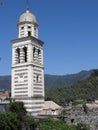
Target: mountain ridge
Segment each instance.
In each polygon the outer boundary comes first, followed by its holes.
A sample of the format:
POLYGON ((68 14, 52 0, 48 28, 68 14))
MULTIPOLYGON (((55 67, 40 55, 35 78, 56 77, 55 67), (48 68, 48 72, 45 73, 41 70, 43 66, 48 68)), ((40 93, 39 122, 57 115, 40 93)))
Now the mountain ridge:
POLYGON ((83 70, 79 72, 74 74, 60 75, 50 75, 46 74, 45 77, 45 84, 46 88, 51 88, 62 87, 69 86, 77 82, 78 81, 85 79, 92 75, 94 70, 88 70, 90 71, 83 70))
POLYGON ((52 100, 59 104, 66 105, 66 103, 72 102, 75 105, 81 103, 91 102, 95 100, 98 100, 98 70, 94 70, 90 77, 87 78, 83 80, 79 81, 78 81, 70 86, 68 87, 62 87, 64 88, 58 87, 60 88, 47 89, 46 92, 45 99, 48 100, 52 100))
MULTIPOLYGON (((87 70, 89 71, 83 70, 79 72, 74 74, 60 75, 55 75, 45 74, 45 88, 48 89, 46 88, 50 89, 53 88, 62 87, 69 86, 77 82, 78 81, 84 80, 85 79, 89 77, 93 74, 93 70, 87 70)), ((0 89, 2 89, 10 91, 11 89, 11 76, 9 75, 5 76, 0 76, 0 89)))

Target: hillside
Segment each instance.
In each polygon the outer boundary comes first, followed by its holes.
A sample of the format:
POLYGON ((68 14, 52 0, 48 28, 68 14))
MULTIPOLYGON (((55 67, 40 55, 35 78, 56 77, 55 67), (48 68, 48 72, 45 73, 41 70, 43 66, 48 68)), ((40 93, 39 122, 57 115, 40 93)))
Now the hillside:
POLYGON ((0 89, 9 90, 11 89, 11 76, 0 76, 0 89))
POLYGON ((85 79, 89 77, 90 77, 90 76, 93 72, 93 70, 89 70, 91 71, 82 71, 78 73, 74 74, 64 75, 45 75, 45 84, 46 88, 53 88, 62 87, 69 86, 77 82, 78 81, 84 80, 85 79))
POLYGON ((71 101, 74 102, 78 100, 79 102, 79 100, 84 101, 92 101, 96 99, 98 99, 98 71, 94 71, 94 73, 88 78, 81 81, 79 81, 76 83, 68 87, 59 88, 55 88, 48 90, 46 90, 46 99, 50 100, 50 96, 51 98, 51 100, 53 100, 58 103, 61 104, 65 104, 71 101))
MULTIPOLYGON (((85 79, 89 77, 93 72, 93 70, 89 70, 91 71, 82 71, 78 73, 74 74, 66 75, 51 75, 45 74, 45 88, 52 88, 63 87, 72 85, 72 84, 77 82, 78 81, 84 80, 85 79)), ((11 76, 0 76, 0 89, 10 90, 11 88, 11 76)))

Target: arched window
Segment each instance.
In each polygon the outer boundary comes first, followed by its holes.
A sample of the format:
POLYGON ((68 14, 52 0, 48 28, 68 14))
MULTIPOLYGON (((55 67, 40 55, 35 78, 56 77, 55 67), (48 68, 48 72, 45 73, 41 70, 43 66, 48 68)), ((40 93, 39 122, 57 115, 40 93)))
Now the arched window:
POLYGON ((31 31, 28 31, 28 36, 31 36, 31 31))
POLYGON ((36 80, 37 84, 39 81, 39 76, 37 75, 36 80))
POLYGON ((39 83, 40 81, 40 76, 38 74, 36 77, 36 82, 39 83))
POLYGON ((25 47, 23 48, 24 52, 24 61, 27 62, 27 47, 25 47))
POLYGON ((39 48, 38 51, 38 56, 39 56, 41 52, 39 48))
POLYGON ((17 62, 20 63, 20 49, 18 48, 16 49, 17 57, 17 62))

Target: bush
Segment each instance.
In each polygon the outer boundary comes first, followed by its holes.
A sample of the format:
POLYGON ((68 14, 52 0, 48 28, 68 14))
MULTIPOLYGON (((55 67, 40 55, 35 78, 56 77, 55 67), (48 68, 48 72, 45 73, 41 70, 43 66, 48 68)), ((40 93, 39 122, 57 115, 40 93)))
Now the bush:
POLYGON ((90 129, 89 125, 82 123, 78 123, 76 128, 78 129, 76 130, 90 130, 90 129))

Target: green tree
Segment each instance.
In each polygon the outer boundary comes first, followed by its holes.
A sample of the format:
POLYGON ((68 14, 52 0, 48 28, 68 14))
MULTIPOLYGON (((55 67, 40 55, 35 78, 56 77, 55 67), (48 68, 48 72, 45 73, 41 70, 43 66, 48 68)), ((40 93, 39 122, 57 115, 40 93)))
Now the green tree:
POLYGON ((28 115, 27 114, 24 118, 24 122, 23 120, 24 124, 24 127, 28 129, 31 127, 33 127, 35 125, 35 121, 33 117, 28 115))
POLYGON ((32 116, 27 115, 26 108, 25 110, 24 103, 22 102, 17 102, 13 101, 15 102, 10 102, 10 104, 8 106, 7 112, 3 113, 0 113, 0 130, 18 130, 20 128, 21 130, 21 127, 26 127, 24 128, 31 129, 29 128, 34 126, 33 125, 37 123, 32 116))
POLYGON ((0 113, 0 130, 17 130, 18 126, 17 128, 18 124, 18 119, 16 114, 15 113, 7 112, 3 112, 5 113, 0 113))
POLYGON ((45 119, 44 119, 40 121, 40 126, 41 130, 77 130, 75 128, 77 127, 73 126, 74 129, 70 129, 72 128, 70 127, 61 120, 57 119, 49 118, 45 119))
POLYGON ((17 116, 20 122, 21 121, 22 122, 23 121, 25 116, 26 116, 27 112, 24 106, 24 103, 22 102, 11 102, 9 105, 9 111, 17 114, 17 116))
POLYGON ((10 102, 9 107, 9 111, 17 115, 18 121, 18 128, 20 128, 20 129, 25 125, 24 122, 25 117, 27 113, 26 108, 25 110, 24 103, 23 102, 19 102, 13 101, 14 102, 10 102))

